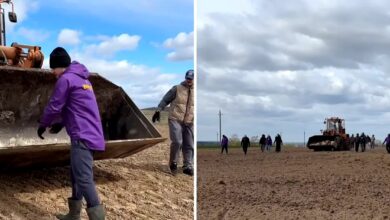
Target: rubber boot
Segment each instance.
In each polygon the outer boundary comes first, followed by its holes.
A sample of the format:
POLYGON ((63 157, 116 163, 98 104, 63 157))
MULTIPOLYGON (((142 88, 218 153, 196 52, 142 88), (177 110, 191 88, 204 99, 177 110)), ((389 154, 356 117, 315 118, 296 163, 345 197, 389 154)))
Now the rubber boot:
POLYGON ((89 219, 90 220, 104 220, 105 218, 105 213, 104 209, 102 205, 99 205, 94 207, 88 208, 86 209, 89 219))
POLYGON ((187 175, 192 176, 194 175, 194 172, 192 168, 190 167, 184 167, 183 165, 183 173, 187 175))
POLYGON ((176 176, 178 172, 177 167, 177 163, 174 163, 174 162, 170 164, 170 170, 172 175, 175 176, 176 176))
POLYGON ((65 215, 63 214, 58 214, 56 215, 57 219, 64 220, 79 220, 81 219, 80 216, 82 205, 82 200, 73 200, 70 198, 68 198, 69 213, 65 215))

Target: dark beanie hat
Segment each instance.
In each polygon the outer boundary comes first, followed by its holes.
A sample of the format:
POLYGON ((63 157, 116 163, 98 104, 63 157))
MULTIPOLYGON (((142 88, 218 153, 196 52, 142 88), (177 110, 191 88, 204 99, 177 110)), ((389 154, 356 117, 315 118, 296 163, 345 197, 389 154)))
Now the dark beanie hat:
POLYGON ((50 57, 50 68, 52 69, 60 67, 64 67, 65 68, 69 66, 71 62, 71 59, 69 55, 64 48, 60 47, 57 47, 51 52, 50 57))

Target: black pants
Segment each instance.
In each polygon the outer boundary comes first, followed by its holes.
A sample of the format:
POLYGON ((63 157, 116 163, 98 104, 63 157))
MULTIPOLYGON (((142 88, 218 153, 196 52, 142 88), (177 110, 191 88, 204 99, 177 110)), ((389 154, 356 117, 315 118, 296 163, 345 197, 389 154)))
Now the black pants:
POLYGON ((281 145, 280 144, 276 144, 276 152, 280 152, 281 150, 281 145))
POLYGON ((226 150, 226 154, 228 154, 228 146, 226 145, 222 145, 221 155, 223 153, 224 149, 226 150))
POLYGON ((261 151, 264 152, 265 146, 265 144, 260 144, 261 151))
POLYGON ((355 151, 358 152, 359 148, 359 143, 355 143, 355 151))
POLYGON ((364 152, 366 148, 366 143, 361 143, 361 151, 364 152))
POLYGON ((243 150, 246 156, 247 152, 248 146, 245 146, 244 144, 243 149, 243 150))

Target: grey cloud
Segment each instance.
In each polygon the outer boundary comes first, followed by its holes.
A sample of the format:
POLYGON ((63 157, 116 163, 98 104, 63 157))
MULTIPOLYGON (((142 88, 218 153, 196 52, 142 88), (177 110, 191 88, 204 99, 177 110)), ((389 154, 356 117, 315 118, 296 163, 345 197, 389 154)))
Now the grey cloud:
POLYGON ((205 64, 216 63, 233 68, 239 67, 249 70, 280 70, 287 69, 294 70, 332 66, 343 68, 355 68, 361 63, 369 63, 379 54, 386 54, 390 47, 389 35, 387 29, 389 16, 381 5, 369 7, 369 3, 358 5, 329 8, 325 10, 312 11, 304 4, 284 4, 269 3, 276 7, 271 7, 268 17, 263 15, 264 9, 259 11, 258 15, 247 15, 243 16, 215 14, 210 16, 214 22, 199 30, 199 47, 198 51, 200 62, 205 64), (322 45, 317 49, 311 50, 310 45, 305 45, 309 38, 318 41, 322 45), (279 40, 279 44, 275 44, 275 39, 279 40), (235 50, 230 49, 233 45, 235 46, 235 50), (289 6, 284 9, 283 4, 289 6))

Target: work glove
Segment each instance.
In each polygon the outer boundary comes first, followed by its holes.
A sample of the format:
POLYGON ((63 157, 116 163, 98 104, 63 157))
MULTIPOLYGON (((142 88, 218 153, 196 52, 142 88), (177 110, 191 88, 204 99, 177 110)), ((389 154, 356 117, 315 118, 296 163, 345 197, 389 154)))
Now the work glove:
POLYGON ((64 126, 62 123, 56 123, 52 124, 50 129, 49 132, 49 133, 54 134, 56 134, 60 132, 64 126))
POLYGON ((43 127, 40 126, 37 131, 38 136, 42 139, 43 139, 45 138, 41 135, 47 130, 45 129, 47 128, 43 127))
POLYGON ((156 121, 160 121, 160 111, 156 111, 153 116, 152 118, 152 122, 155 123, 156 121))

